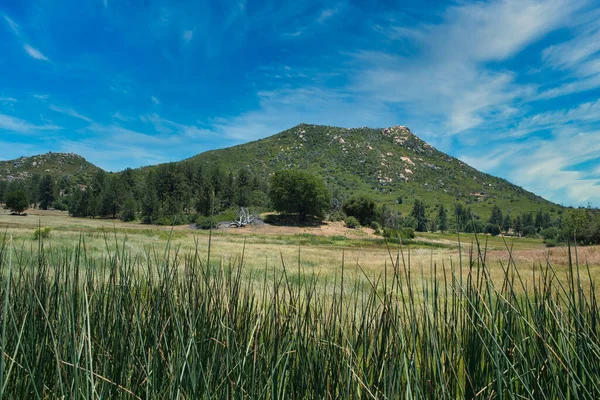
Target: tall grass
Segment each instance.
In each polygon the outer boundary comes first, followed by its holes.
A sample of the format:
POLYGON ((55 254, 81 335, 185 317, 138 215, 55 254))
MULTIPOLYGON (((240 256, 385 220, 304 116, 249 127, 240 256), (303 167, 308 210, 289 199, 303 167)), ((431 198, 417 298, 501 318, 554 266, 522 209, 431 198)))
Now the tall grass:
POLYGON ((175 248, 149 252, 143 257, 133 257, 122 243, 108 244, 104 258, 87 258, 84 236, 70 248, 53 248, 40 240, 34 250, 5 237, 0 243, 1 278, 0 282, 1 318, 0 397, 15 398, 278 398, 378 398, 435 399, 475 398, 600 399, 600 349, 597 295, 593 284, 586 290, 581 284, 581 274, 589 274, 589 268, 578 266, 575 252, 570 258, 568 280, 559 281, 551 264, 537 266, 534 283, 528 288, 511 258, 503 265, 504 281, 493 282, 487 270, 485 249, 471 251, 469 264, 429 265, 437 279, 422 279, 403 251, 394 251, 379 277, 357 277, 349 271, 361 266, 344 267, 336 282, 326 284, 300 266, 278 266, 270 275, 250 276, 244 272, 244 256, 207 265, 205 252, 199 250, 192 254, 178 254, 175 248))

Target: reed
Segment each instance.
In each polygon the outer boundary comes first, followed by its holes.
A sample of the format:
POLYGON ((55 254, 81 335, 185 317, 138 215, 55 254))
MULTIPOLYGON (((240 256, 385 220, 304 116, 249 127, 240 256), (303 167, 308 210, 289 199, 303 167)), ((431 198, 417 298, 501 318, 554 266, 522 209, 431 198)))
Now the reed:
POLYGON ((1 317, 0 398, 183 398, 311 399, 315 398, 440 399, 472 398, 600 399, 600 325, 595 284, 580 284, 589 267, 578 263, 575 247, 569 252, 568 279, 559 281, 556 269, 549 263, 535 266, 535 279, 524 282, 512 258, 501 264, 505 278, 499 283, 490 279, 485 247, 476 246, 465 262, 429 265, 431 279, 417 276, 401 246, 390 252, 390 259, 376 278, 362 273, 359 265, 345 266, 333 282, 326 282, 300 265, 281 265, 260 276, 244 272, 244 254, 227 262, 210 260, 202 248, 184 255, 166 245, 164 251, 147 251, 144 256, 132 255, 120 240, 107 240, 105 255, 88 258, 84 236, 70 247, 54 248, 40 237, 36 250, 5 237, 0 242, 1 279, 0 284, 1 317))

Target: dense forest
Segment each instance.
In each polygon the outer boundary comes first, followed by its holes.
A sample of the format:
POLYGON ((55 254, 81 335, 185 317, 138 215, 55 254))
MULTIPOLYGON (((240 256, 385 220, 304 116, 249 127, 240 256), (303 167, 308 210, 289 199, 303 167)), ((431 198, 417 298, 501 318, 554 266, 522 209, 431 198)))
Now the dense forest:
MULTIPOLYGON (((457 202, 450 207, 442 203, 430 208, 417 198, 412 205, 411 212, 404 215, 398 210, 397 204, 379 203, 364 194, 346 198, 338 192, 332 192, 319 177, 306 172, 296 171, 280 171, 267 180, 244 168, 232 173, 191 163, 172 163, 136 171, 128 169, 120 173, 109 173, 99 170, 83 184, 81 179, 35 174, 28 179, 0 182, 0 202, 17 214, 24 212, 27 208, 52 209, 66 211, 73 217, 112 218, 158 225, 193 224, 199 228, 217 227, 222 222, 235 220, 241 209, 249 209, 257 215, 267 211, 277 211, 287 214, 297 214, 299 218, 290 220, 302 224, 308 217, 314 220, 328 219, 334 221, 344 221, 349 228, 368 226, 386 237, 414 237, 414 231, 485 233, 495 235, 502 233, 511 235, 544 238, 548 245, 575 240, 583 244, 600 243, 600 213, 596 209, 584 208, 564 211, 560 208, 554 216, 544 210, 512 215, 494 205, 490 217, 485 219, 475 213, 468 204, 457 202)), ((403 202, 400 195, 396 203, 403 202)))

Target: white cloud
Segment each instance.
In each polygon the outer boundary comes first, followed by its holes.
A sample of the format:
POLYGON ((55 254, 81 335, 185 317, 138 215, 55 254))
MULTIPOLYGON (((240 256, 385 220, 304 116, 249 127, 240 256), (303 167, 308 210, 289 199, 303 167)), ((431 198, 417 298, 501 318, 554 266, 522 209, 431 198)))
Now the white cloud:
POLYGON ((24 47, 25 50, 32 58, 40 60, 49 61, 49 59, 45 56, 38 50, 34 48, 28 44, 25 44, 24 47))
POLYGON ((55 105, 50 105, 49 108, 53 111, 70 116, 74 118, 83 120, 92 123, 93 121, 92 119, 86 116, 79 113, 73 109, 66 107, 68 108, 59 107, 55 105))
POLYGON ((19 33, 19 25, 12 20, 12 19, 5 15, 4 14, 4 18, 7 23, 14 33, 18 35, 19 33))
POLYGON ((10 97, 0 97, 0 102, 7 103, 14 103, 18 101, 14 98, 10 97))
POLYGON ((5 130, 23 134, 28 134, 37 133, 41 131, 48 131, 62 129, 61 127, 52 124, 38 125, 34 124, 22 119, 3 114, 0 114, 0 130, 5 130))
POLYGON ((565 0, 557 0, 541 2, 536 0, 506 0, 495 2, 481 2, 451 7, 443 15, 442 23, 425 25, 412 29, 405 28, 388 30, 388 39, 401 44, 408 40, 420 50, 409 56, 399 55, 397 51, 378 52, 368 51, 358 51, 353 54, 355 73, 351 85, 356 92, 387 102, 403 105, 412 110, 418 109, 427 110, 425 114, 441 119, 447 133, 458 133, 480 125, 484 121, 488 121, 496 109, 533 94, 534 87, 516 84, 515 73, 505 70, 493 70, 486 65, 491 62, 504 61, 521 51, 529 44, 562 25, 581 6, 565 0))
POLYGON ((151 96, 150 98, 154 104, 155 103, 156 105, 160 105, 160 102, 158 98, 154 96, 151 96))
POLYGON ((327 8, 329 9, 324 9, 320 14, 318 18, 318 22, 320 23, 324 23, 327 20, 335 15, 338 11, 338 9, 336 8, 327 8))
POLYGON ((324 89, 312 86, 293 89, 287 88, 258 92, 258 98, 261 106, 256 110, 245 112, 233 118, 217 118, 210 122, 211 129, 218 135, 241 141, 255 140, 284 130, 303 122, 307 123, 339 126, 342 120, 345 127, 368 126, 389 126, 397 123, 396 116, 380 103, 356 101, 347 93, 331 89, 324 89))
POLYGON ((103 4, 104 8, 108 8, 108 0, 103 0, 103 4))
POLYGON ((35 97, 37 99, 41 100, 45 100, 49 98, 49 95, 45 94, 34 94, 33 97, 35 97))
POLYGON ((210 130, 199 128, 193 125, 187 125, 179 123, 163 118, 156 114, 152 114, 150 115, 141 117, 142 121, 152 123, 156 131, 162 134, 169 135, 172 137, 179 137, 184 136, 188 138, 196 139, 202 137, 214 134, 210 130))

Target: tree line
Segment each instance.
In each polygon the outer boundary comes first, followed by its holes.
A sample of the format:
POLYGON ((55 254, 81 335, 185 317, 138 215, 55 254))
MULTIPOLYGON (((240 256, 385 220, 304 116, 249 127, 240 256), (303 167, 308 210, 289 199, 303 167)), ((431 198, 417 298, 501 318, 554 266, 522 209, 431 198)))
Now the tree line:
POLYGON ((303 171, 278 171, 268 181, 253 173, 247 168, 226 172, 215 166, 195 165, 191 163, 170 163, 139 171, 128 169, 120 173, 97 172, 86 183, 66 177, 58 178, 35 175, 25 181, 0 182, 0 200, 18 214, 30 206, 42 209, 54 208, 67 211, 73 217, 118 218, 126 222, 138 219, 143 223, 163 225, 195 223, 200 227, 208 227, 215 221, 235 218, 235 209, 251 207, 258 210, 275 210, 281 213, 296 215, 299 222, 306 221, 309 217, 318 219, 345 220, 347 227, 370 226, 378 232, 392 236, 413 231, 484 233, 495 235, 503 233, 518 236, 541 236, 550 244, 574 239, 582 243, 600 243, 600 215, 596 210, 586 209, 578 210, 553 218, 548 211, 527 212, 512 216, 495 204, 488 219, 483 219, 464 203, 456 202, 451 209, 442 204, 435 205, 433 212, 428 212, 425 202, 415 198, 410 213, 404 215, 391 205, 377 203, 367 195, 361 195, 344 198, 340 193, 333 193, 319 176, 303 171))

